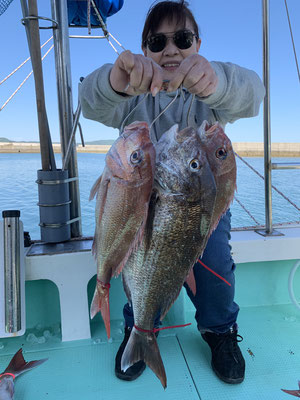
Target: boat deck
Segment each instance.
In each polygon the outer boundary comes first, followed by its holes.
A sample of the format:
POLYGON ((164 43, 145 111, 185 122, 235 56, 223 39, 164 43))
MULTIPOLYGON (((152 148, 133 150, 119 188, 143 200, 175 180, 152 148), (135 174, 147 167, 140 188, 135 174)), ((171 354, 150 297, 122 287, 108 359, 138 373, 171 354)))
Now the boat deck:
POLYGON ((295 305, 283 305, 242 307, 239 316, 239 332, 245 339, 240 343, 246 362, 246 376, 244 382, 238 385, 231 385, 221 382, 214 374, 210 366, 210 350, 199 334, 191 311, 186 317, 193 325, 184 328, 165 330, 160 333, 158 341, 167 376, 167 387, 165 391, 159 381, 149 367, 136 381, 130 382, 121 381, 114 376, 114 358, 123 336, 122 320, 112 320, 112 340, 108 343, 102 323, 92 324, 92 339, 65 342, 61 341, 58 327, 43 328, 38 326, 35 330, 28 330, 24 336, 18 338, 0 339, 0 370, 3 371, 14 353, 22 346, 26 361, 48 357, 49 361, 17 378, 15 388, 15 399, 32 400, 69 400, 83 399, 87 400, 102 399, 111 400, 118 399, 134 399, 211 400, 220 399, 283 400, 293 397, 285 393, 280 389, 297 390, 300 377, 300 315, 295 305), (35 342, 37 337, 40 343, 35 342))

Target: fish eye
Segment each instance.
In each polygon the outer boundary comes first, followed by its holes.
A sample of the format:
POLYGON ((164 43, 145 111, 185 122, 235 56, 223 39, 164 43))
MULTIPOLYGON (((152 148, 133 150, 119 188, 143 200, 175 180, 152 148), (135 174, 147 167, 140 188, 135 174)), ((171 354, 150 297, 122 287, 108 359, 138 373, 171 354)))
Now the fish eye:
POLYGON ((227 156, 227 152, 225 148, 219 148, 217 149, 215 154, 217 158, 224 160, 225 160, 227 156))
POLYGON ((200 161, 199 160, 195 158, 196 159, 191 160, 189 164, 190 169, 193 170, 199 170, 201 167, 200 161))
POLYGON ((142 155, 140 150, 136 150, 134 151, 133 151, 130 157, 130 161, 134 164, 138 164, 142 159, 142 155))

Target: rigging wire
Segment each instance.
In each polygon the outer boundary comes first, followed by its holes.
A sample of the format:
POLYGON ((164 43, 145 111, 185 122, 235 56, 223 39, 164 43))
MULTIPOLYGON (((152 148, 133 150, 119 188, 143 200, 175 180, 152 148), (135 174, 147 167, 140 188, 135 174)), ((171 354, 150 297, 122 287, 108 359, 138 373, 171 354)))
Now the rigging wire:
MULTIPOLYGON (((21 88, 24 84, 29 78, 32 75, 33 71, 32 69, 31 71, 26 77, 23 81, 18 87, 6 101, 1 107, 0 110, 1 112, 4 108, 9 102, 16 94, 21 88)), ((43 61, 45 58, 53 48, 54 46, 53 44, 44 55, 41 60, 43 61)))
POLYGON ((235 195, 234 198, 234 199, 241 207, 252 219, 256 224, 256 225, 260 225, 259 223, 247 208, 242 204, 240 200, 239 201, 235 195))
POLYGON ((286 11, 288 20, 290 33, 292 42, 294 55, 297 69, 299 82, 300 82, 300 74, 298 61, 296 51, 293 35, 291 23, 289 15, 288 7, 287 2, 287 0, 284 0, 285 2, 286 11))
MULTIPOLYGON (((14 70, 0 82, 0 86, 3 83, 9 78, 16 72, 32 58, 30 57, 29 57, 25 60, 14 70)), ((51 36, 48 40, 41 45, 41 49, 42 48, 52 39, 53 39, 53 36, 51 36)))
MULTIPOLYGON (((300 211, 300 208, 294 203, 278 189, 272 183, 272 188, 280 195, 286 200, 294 207, 299 211, 300 211)), ((262 179, 264 180, 265 179, 263 175, 262 175, 254 168, 240 156, 235 152, 234 151, 235 156, 236 156, 246 165, 262 179)))
POLYGON ((88 4, 89 3, 91 2, 92 5, 95 12, 100 23, 101 29, 102 29, 106 39, 108 40, 108 42, 115 52, 119 55, 121 55, 120 54, 109 38, 111 36, 115 41, 124 51, 126 50, 123 46, 107 29, 106 25, 103 20, 99 11, 94 1, 95 0, 89 0, 88 4))

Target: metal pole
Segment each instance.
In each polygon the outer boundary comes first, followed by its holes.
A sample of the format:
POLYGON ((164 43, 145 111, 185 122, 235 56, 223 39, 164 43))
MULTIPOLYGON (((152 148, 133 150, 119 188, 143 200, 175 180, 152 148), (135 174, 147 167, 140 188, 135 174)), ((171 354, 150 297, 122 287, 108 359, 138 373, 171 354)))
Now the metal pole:
POLYGON ((28 0, 29 7, 27 6, 26 0, 21 1, 24 20, 25 22, 27 36, 31 59, 32 67, 34 74, 36 97, 37 110, 40 144, 42 168, 44 170, 56 170, 55 160, 52 145, 46 110, 45 101, 43 75, 40 44, 39 25, 37 18, 28 19, 28 17, 38 17, 37 0, 28 0))
POLYGON ((9 210, 2 212, 3 221, 4 247, 4 265, 5 287, 5 331, 8 333, 15 333, 21 330, 21 305, 20 282, 20 237, 19 224, 20 210, 9 210))
POLYGON ((266 234, 272 234, 272 191, 271 170, 272 170, 271 163, 271 143, 270 120, 270 98, 269 75, 269 0, 262 0, 263 12, 263 79, 266 91, 266 94, 264 100, 264 163, 265 185, 265 212, 266 230, 266 234))
MULTIPOLYGON (((71 80, 70 52, 69 45, 68 19, 67 16, 67 0, 51 0, 52 13, 52 17, 58 24, 58 28, 53 30, 57 84, 58 96, 59 116, 62 156, 63 160, 65 157, 69 140, 71 135, 73 123, 72 85, 71 80)), ((70 196, 71 200, 70 209, 70 216, 71 220, 81 217, 79 187, 79 182, 76 180, 70 183, 70 196)), ((78 172, 76 146, 74 140, 71 150, 71 154, 68 169, 70 178, 78 177, 78 172)), ((81 222, 81 218, 71 225, 71 237, 78 237, 82 235, 81 222)))
POLYGON ((294 162, 296 163, 272 163, 272 169, 285 169, 283 170, 290 169, 300 169, 300 163, 294 162))

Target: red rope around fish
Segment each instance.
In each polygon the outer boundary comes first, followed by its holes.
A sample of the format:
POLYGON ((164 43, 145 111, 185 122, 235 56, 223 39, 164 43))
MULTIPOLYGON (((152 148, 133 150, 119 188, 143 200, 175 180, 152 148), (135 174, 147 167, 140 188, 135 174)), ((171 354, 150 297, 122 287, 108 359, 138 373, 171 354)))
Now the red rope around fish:
POLYGON ((14 374, 8 372, 6 373, 0 374, 0 378, 6 375, 12 376, 14 380, 16 377, 14 374))
POLYGON ((218 277, 222 280, 227 284, 230 286, 232 285, 224 278, 211 269, 207 266, 199 259, 197 261, 204 267, 212 273, 218 277))
POLYGON ((162 330, 176 328, 185 327, 191 325, 191 323, 186 324, 173 326, 169 326, 160 328, 155 328, 152 330, 146 330, 139 327, 135 325, 134 326, 138 331, 146 333, 155 333, 162 330))
POLYGON ((111 283, 104 283, 100 280, 97 278, 97 282, 100 283, 103 288, 105 288, 109 289, 111 285, 109 284, 111 283))

